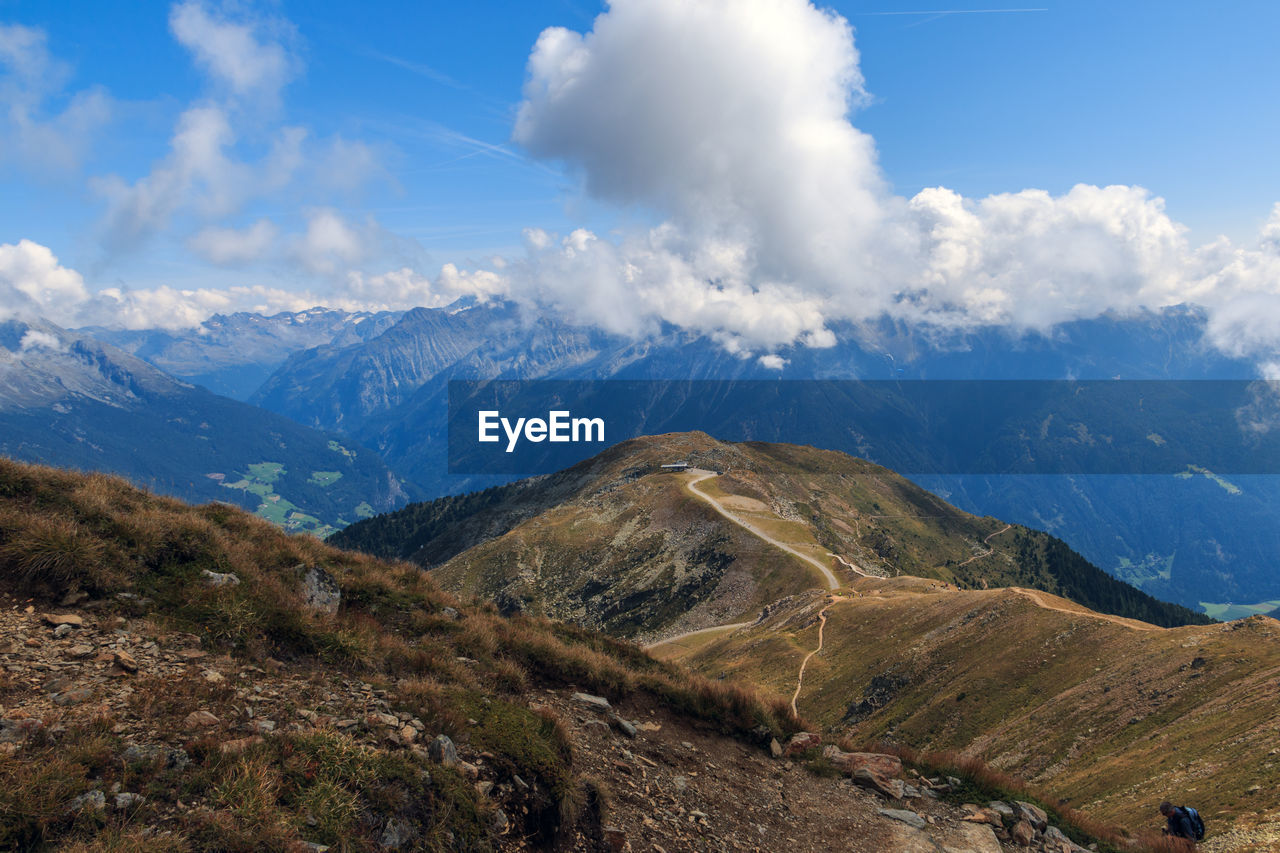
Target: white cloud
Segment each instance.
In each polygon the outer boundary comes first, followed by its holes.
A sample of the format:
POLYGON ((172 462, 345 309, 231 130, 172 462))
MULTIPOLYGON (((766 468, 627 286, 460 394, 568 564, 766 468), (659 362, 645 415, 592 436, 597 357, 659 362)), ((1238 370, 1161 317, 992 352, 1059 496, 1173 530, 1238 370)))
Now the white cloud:
POLYGON ((776 354, 767 354, 759 357, 758 361, 763 367, 773 370, 781 370, 787 365, 788 360, 776 354))
POLYGON ((345 291, 348 297, 367 310, 397 310, 418 307, 443 307, 466 295, 486 300, 507 295, 509 284, 503 275, 490 270, 462 271, 452 264, 445 264, 434 281, 407 267, 369 276, 355 270, 348 275, 345 291))
POLYGON ((130 329, 159 328, 175 329, 195 327, 214 313, 248 311, 269 314, 285 311, 300 311, 324 302, 314 294, 260 286, 240 286, 221 289, 179 289, 164 286, 153 289, 129 290, 118 288, 104 288, 82 307, 79 315, 80 323, 130 329))
POLYGON ((886 195, 872 139, 847 121, 848 110, 866 96, 850 27, 844 19, 799 0, 709 0, 705 2, 617 0, 585 36, 559 28, 548 29, 539 38, 528 63, 529 76, 513 137, 535 156, 563 161, 581 171, 589 193, 615 202, 648 206, 669 217, 691 241, 730 241, 748 246, 758 275, 778 280, 804 280, 815 290, 841 289, 866 273, 865 251, 882 216, 886 195))
POLYGON ((769 350, 788 343, 830 345, 827 321, 893 315, 957 328, 989 323, 1038 329, 1075 318, 1194 302, 1211 308, 1211 340, 1252 351, 1280 345, 1280 204, 1252 249, 1222 241, 1195 249, 1159 199, 1140 187, 1079 185, 1060 197, 1032 189, 969 200, 941 186, 904 200, 886 190, 872 140, 850 123, 849 112, 867 97, 848 22, 803 0, 614 0, 585 35, 554 27, 543 32, 530 55, 524 98, 513 137, 536 157, 562 161, 581 174, 586 192, 605 201, 648 208, 666 219, 648 234, 628 233, 612 242, 578 234, 555 246, 546 234, 535 233, 526 260, 511 270, 513 292, 557 305, 572 316, 622 332, 642 333, 660 319, 710 334, 734 351, 769 350))
POLYGON ((89 297, 81 275, 74 270, 61 266, 53 252, 45 246, 24 239, 15 244, 0 244, 0 320, 14 316, 33 317, 46 317, 56 322, 65 322, 73 318, 80 305, 89 297))
POLYGON ((24 352, 35 349, 46 349, 56 351, 65 351, 66 347, 58 337, 50 333, 34 329, 28 329, 22 337, 19 343, 19 351, 24 352))
POLYGON ((304 268, 314 274, 330 275, 347 270, 363 261, 371 252, 377 237, 375 227, 371 222, 363 226, 353 226, 332 209, 318 209, 307 213, 307 226, 304 232, 293 239, 291 254, 304 268))
POLYGON ((71 171, 78 167, 100 129, 111 119, 112 101, 101 88, 94 87, 70 94, 61 110, 49 109, 47 102, 61 93, 71 77, 71 68, 49 55, 45 32, 17 24, 0 25, 0 105, 0 165, 5 162, 55 173, 71 171))
POLYGON ((250 226, 240 229, 210 226, 203 229, 188 239, 187 245, 190 250, 218 266, 237 266, 260 260, 268 256, 275 245, 279 234, 278 228, 268 219, 260 219, 250 226))
MULTIPOLYGON (((102 176, 91 180, 91 187, 107 204, 98 229, 105 247, 113 253, 134 248, 158 233, 188 230, 187 248, 219 266, 248 264, 263 258, 288 257, 271 226, 261 220, 248 229, 235 229, 227 223, 263 200, 327 204, 332 193, 352 193, 373 179, 389 179, 377 149, 361 141, 342 138, 313 139, 306 128, 282 124, 275 109, 283 88, 302 68, 291 45, 297 39, 291 24, 281 19, 247 15, 235 4, 215 8, 198 0, 189 0, 171 7, 170 30, 211 82, 209 96, 188 105, 177 118, 167 152, 142 177, 102 176)), ((360 255, 333 230, 323 234, 324 222, 313 222, 305 242, 324 242, 323 246, 300 245, 298 257, 311 261, 304 270, 334 273, 341 261, 360 255)))
POLYGON ((237 19, 210 10, 199 0, 189 0, 172 7, 169 22, 174 37, 190 51, 196 61, 214 81, 227 87, 231 94, 241 98, 261 98, 273 103, 279 96, 281 90, 298 72, 300 63, 281 41, 292 36, 292 27, 282 21, 242 17, 237 19))

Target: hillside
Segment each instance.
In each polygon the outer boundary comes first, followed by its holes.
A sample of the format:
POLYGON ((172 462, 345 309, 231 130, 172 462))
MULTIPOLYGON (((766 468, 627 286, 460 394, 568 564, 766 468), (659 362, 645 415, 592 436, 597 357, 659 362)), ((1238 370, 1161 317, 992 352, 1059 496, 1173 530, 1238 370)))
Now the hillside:
POLYGON ((140 485, 190 500, 233 502, 290 530, 325 534, 352 521, 403 505, 417 492, 394 476, 377 455, 350 440, 303 427, 286 418, 179 381, 135 357, 97 341, 43 322, 0 321, 0 453, 23 460, 120 474, 140 485))
POLYGON ((783 702, 723 680, 707 680, 603 636, 543 620, 501 617, 491 607, 460 605, 417 569, 327 547, 308 537, 293 537, 225 504, 194 507, 139 491, 119 479, 0 461, 0 699, 0 848, 88 851, 490 851, 720 850, 1007 851, 1021 832, 1041 851, 1081 851, 1063 835, 1116 852, 1123 836, 1071 813, 1024 803, 997 803, 1010 817, 973 805, 997 796, 1030 797, 966 765, 944 780, 928 761, 901 764, 893 755, 853 755, 802 732, 783 702), (871 761, 884 792, 849 782, 832 761, 871 761))
POLYGON ((544 613, 625 636, 657 637, 755 618, 765 606, 786 596, 831 583, 825 571, 843 583, 862 573, 885 576, 908 574, 973 588, 1020 585, 1063 595, 1102 611, 1164 624, 1207 621, 1205 617, 1156 600, 1104 574, 1049 535, 966 514, 882 467, 836 452, 776 444, 719 442, 699 432, 630 440, 558 474, 422 504, 356 524, 334 536, 332 543, 387 557, 409 559, 425 567, 448 589, 497 601, 503 607, 544 613), (659 466, 675 460, 721 474, 690 487, 694 474, 663 473, 659 466), (795 546, 797 554, 772 546, 722 512, 730 513, 795 546))
POLYGON ((294 353, 324 345, 341 345, 374 338, 399 320, 399 312, 352 312, 314 307, 306 311, 284 312, 268 316, 253 313, 215 314, 195 328, 127 330, 87 327, 77 331, 146 361, 169 374, 237 400, 245 400, 294 353))
POLYGON ((1055 797, 1102 818, 1139 826, 1162 797, 1195 803, 1213 825, 1277 820, 1273 792, 1280 781, 1275 745, 1280 726, 1273 712, 1280 697, 1280 623, 1261 616, 1226 624, 1168 629, 1095 613, 1072 602, 1028 589, 955 590, 914 578, 860 579, 834 595, 814 593, 787 603, 754 625, 683 639, 653 650, 661 657, 684 662, 711 676, 741 678, 780 692, 796 692, 798 711, 858 743, 891 742, 919 749, 958 750, 1041 785, 1055 797), (797 689, 797 671, 807 657, 802 686, 797 689), (811 656, 822 627, 822 650, 811 656))

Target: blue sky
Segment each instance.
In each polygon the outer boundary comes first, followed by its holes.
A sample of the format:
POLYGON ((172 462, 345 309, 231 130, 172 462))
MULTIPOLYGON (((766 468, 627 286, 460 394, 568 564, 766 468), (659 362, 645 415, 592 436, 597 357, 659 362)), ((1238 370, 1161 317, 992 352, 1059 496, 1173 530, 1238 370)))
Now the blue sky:
MULTIPOLYGON (((39 121, 54 122, 74 100, 96 92, 100 111, 76 136, 80 152, 55 163, 15 150, 13 122, 0 127, 0 245, 32 240, 82 277, 86 290, 255 286, 340 295, 350 270, 408 269, 433 278, 447 262, 469 271, 527 252, 522 230, 535 227, 562 236, 582 226, 613 242, 663 221, 680 221, 682 201, 646 196, 600 198, 582 187, 594 168, 569 148, 524 146, 512 136, 531 52, 541 32, 552 26, 587 34, 605 6, 576 0, 361 5, 323 2, 98 4, 0 1, 0 23, 42 38, 49 70, 23 81, 11 65, 0 91, 39 121), (176 129, 193 108, 212 104, 228 119, 234 139, 224 153, 256 170, 236 199, 181 200, 143 232, 110 223, 108 183, 132 189, 167 158, 176 129), (283 63, 278 75, 249 93, 218 77, 192 43, 221 26, 237 28, 283 63), (263 221, 262 242, 281 246, 249 261, 213 263, 192 246, 218 229, 245 231, 263 221), (301 262, 300 236, 323 210, 373 248, 301 262), (278 190, 264 191, 272 148, 289 127, 305 133, 304 165, 278 190), (175 22, 184 7, 196 35, 183 44, 175 22), (339 161, 364 163, 347 176, 339 161)), ((1280 133, 1279 5, 1268 2, 1052 2, 1004 5, 1033 11, 962 13, 1001 5, 835 2, 820 8, 843 17, 852 28, 865 91, 850 121, 873 141, 887 195, 904 200, 941 185, 970 200, 1037 187, 1059 197, 1077 183, 1137 185, 1164 199, 1169 219, 1184 225, 1191 250, 1224 233, 1238 246, 1250 245, 1280 199, 1280 167, 1274 154, 1280 133)), ((747 292, 757 292, 779 277, 808 295, 806 272, 779 266, 743 282, 747 292)), ((819 288, 820 311, 830 306, 830 290, 819 288)), ((800 319, 793 341, 814 330, 800 319)))

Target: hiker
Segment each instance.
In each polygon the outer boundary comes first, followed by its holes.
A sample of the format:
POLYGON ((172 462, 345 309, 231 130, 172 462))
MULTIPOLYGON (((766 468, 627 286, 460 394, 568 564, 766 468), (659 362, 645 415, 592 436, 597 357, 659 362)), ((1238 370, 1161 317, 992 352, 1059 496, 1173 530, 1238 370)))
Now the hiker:
POLYGON ((1164 830, 1165 835, 1189 840, 1195 842, 1203 838, 1203 824, 1199 822, 1199 817, 1196 811, 1187 807, 1175 807, 1168 801, 1163 801, 1159 807, 1160 813, 1166 818, 1167 826, 1164 830))

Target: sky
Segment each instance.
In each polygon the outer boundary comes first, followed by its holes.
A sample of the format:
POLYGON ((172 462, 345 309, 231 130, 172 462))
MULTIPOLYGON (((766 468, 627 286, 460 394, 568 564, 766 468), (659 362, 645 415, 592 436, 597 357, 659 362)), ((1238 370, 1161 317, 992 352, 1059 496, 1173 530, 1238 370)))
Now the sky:
POLYGON ((665 320, 708 334, 730 349, 764 357, 792 346, 829 346, 835 321, 888 314, 945 326, 994 324, 1043 329, 1068 319, 1194 302, 1209 309, 1211 335, 1225 350, 1272 359, 1280 341, 1280 71, 1280 6, 1270 2, 1055 2, 1023 4, 809 3, 802 0, 654 0, 361 4, 192 0, 111 4, 0 1, 0 315, 36 312, 64 325, 178 326, 195 324, 215 310, 442 305, 464 295, 522 300, 616 332, 643 335, 665 320))

